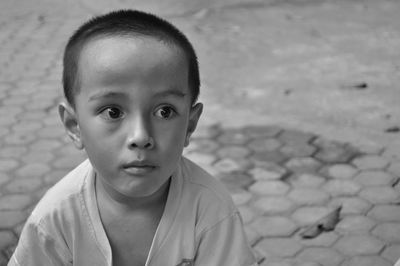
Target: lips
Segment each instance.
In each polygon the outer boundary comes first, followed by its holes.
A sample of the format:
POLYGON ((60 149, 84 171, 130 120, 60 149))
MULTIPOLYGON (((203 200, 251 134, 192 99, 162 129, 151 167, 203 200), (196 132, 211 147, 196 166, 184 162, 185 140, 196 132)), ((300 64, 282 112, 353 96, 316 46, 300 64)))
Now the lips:
POLYGON ((123 165, 123 170, 129 174, 136 175, 142 175, 147 174, 155 170, 156 166, 146 161, 134 161, 123 165))

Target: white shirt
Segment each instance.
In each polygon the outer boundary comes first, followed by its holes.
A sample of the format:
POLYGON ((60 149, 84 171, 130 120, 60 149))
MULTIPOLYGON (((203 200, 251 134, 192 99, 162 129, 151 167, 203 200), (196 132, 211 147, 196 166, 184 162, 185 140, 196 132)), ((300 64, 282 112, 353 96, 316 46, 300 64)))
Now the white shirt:
MULTIPOLYGON (((244 234, 241 218, 228 193, 223 186, 203 170, 188 159, 183 158, 172 177, 165 209, 153 239, 147 259, 146 266, 173 266, 177 265, 186 266, 194 265, 217 266, 244 266, 257 265, 256 261, 244 234)), ((48 191, 38 204, 27 221, 22 232, 16 249, 8 265, 32 266, 59 265, 81 265, 112 266, 112 254, 110 245, 100 219, 95 193, 95 174, 90 163, 87 159, 48 191)))

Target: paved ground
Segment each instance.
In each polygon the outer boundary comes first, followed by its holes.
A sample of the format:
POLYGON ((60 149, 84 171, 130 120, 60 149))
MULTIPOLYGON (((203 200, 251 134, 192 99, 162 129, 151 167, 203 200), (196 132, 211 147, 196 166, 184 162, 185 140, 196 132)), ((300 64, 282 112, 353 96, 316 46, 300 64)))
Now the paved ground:
MULTIPOLYGON (((400 255, 400 150, 397 139, 399 111, 396 105, 398 99, 400 27, 398 17, 400 3, 393 1, 244 1, 225 0, 211 1, 170 1, 136 1, 134 6, 160 13, 178 25, 194 40, 202 64, 203 84, 202 98, 207 108, 199 129, 185 154, 204 167, 227 184, 243 216, 249 239, 263 265, 383 266, 392 264, 400 255), (338 206, 343 206, 337 219, 323 220, 338 206), (313 234, 312 238, 303 238, 304 232, 313 234)), ((60 55, 67 38, 73 29, 92 13, 133 4, 126 1, 53 1, 3 0, 0 4, 0 264, 5 265, 17 241, 19 233, 27 216, 46 189, 82 160, 84 155, 75 150, 66 137, 57 116, 56 107, 61 97, 60 74, 60 55)))

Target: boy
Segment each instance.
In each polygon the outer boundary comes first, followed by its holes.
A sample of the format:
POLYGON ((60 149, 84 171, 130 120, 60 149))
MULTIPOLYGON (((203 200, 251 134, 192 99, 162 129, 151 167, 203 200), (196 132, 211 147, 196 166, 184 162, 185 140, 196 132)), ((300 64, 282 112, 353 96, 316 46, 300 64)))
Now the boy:
POLYGON ((164 266, 187 265, 232 266, 257 265, 246 241, 239 215, 225 189, 198 166, 181 156, 183 148, 189 144, 190 135, 194 132, 203 107, 197 100, 200 82, 195 52, 186 37, 170 24, 152 15, 136 11, 118 11, 94 18, 80 27, 69 40, 64 55, 63 85, 67 102, 60 104, 59 111, 63 124, 76 147, 86 151, 89 158, 48 191, 32 213, 23 230, 17 247, 8 265, 116 265, 157 265, 164 266))

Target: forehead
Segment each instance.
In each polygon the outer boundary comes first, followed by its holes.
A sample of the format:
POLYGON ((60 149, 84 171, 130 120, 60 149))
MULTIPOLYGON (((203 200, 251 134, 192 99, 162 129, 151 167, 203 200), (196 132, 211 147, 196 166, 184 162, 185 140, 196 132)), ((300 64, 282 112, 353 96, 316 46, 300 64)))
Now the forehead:
POLYGON ((99 36, 87 42, 82 48, 78 61, 78 72, 81 88, 85 86, 84 82, 92 82, 97 79, 106 82, 111 82, 115 81, 122 82, 131 80, 135 78, 140 79, 146 78, 153 79, 157 77, 172 81, 183 80, 188 88, 188 62, 184 53, 177 45, 156 39, 152 37, 136 36, 99 36))

